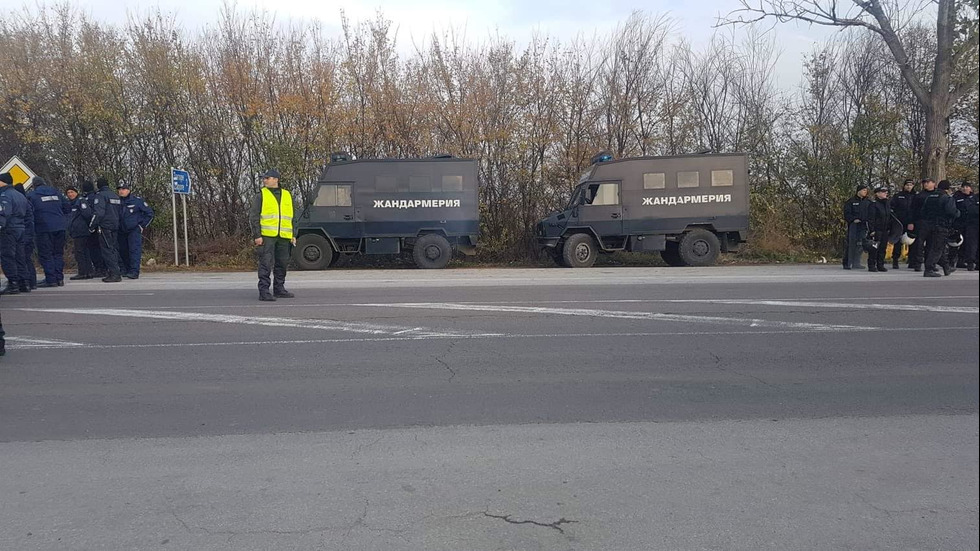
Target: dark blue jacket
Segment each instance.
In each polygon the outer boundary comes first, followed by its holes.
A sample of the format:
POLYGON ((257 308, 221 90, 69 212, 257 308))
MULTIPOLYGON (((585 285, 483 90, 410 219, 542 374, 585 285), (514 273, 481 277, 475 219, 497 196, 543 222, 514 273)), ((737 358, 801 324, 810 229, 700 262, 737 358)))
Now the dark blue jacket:
POLYGON ((4 231, 11 230, 24 230, 29 206, 28 202, 25 196, 8 185, 0 189, 0 211, 2 211, 0 223, 4 231))
POLYGON ((28 198, 33 206, 35 215, 35 228, 37 233, 43 233, 63 231, 66 229, 66 218, 65 214, 68 201, 60 192, 50 185, 42 185, 33 188, 28 194, 28 198))
POLYGON ((154 212, 148 205, 145 200, 140 197, 131 194, 125 198, 121 198, 121 210, 120 231, 128 232, 147 227, 154 217, 154 212))
POLYGON ((78 196, 75 200, 69 202, 70 208, 68 227, 69 235, 73 238, 84 238, 90 235, 95 226, 91 223, 94 213, 91 204, 94 197, 94 192, 83 196, 78 196))
POLYGON ((35 238, 35 219, 34 208, 29 199, 26 203, 27 211, 24 224, 25 227, 24 234, 25 239, 32 240, 35 238))
POLYGON ((117 194, 107 187, 103 187, 96 192, 91 203, 95 218, 94 225, 105 230, 117 231, 119 227, 121 201, 117 194))

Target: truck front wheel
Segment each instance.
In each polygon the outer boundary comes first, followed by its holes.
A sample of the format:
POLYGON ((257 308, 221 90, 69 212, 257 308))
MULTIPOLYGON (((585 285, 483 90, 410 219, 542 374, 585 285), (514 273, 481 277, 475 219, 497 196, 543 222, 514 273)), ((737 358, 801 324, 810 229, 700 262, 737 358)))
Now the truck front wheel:
POLYGON ((715 234, 709 231, 702 229, 695 229, 683 235, 678 244, 678 254, 685 265, 695 267, 714 265, 720 252, 720 244, 719 240, 715 234))
POLYGON ((580 233, 569 236, 565 241, 562 253, 562 257, 566 266, 574 268, 589 267, 593 266, 596 260, 598 252, 596 241, 589 235, 580 233))
POLYGON ((452 248, 449 242, 445 238, 440 235, 434 234, 426 234, 418 238, 415 243, 413 250, 413 257, 416 264, 419 268, 428 269, 441 269, 446 267, 451 259, 452 255, 452 248))
POLYGON ((297 267, 302 270, 322 270, 327 268, 332 264, 335 254, 330 243, 325 237, 315 234, 304 234, 297 239, 297 244, 293 252, 293 259, 297 267))

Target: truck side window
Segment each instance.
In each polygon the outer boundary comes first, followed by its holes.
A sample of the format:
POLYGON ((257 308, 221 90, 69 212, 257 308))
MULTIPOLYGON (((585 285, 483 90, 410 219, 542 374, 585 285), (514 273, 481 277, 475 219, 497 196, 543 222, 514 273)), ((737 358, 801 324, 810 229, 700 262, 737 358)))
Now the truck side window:
POLYGON ((687 172, 677 172, 677 188, 694 188, 699 187, 699 172, 695 171, 691 171, 687 172))
POLYGON ((711 170, 711 183, 712 187, 733 186, 734 174, 733 170, 711 170))
POLYGON ((381 192, 395 192, 397 189, 397 177, 389 175, 376 176, 375 190, 381 192))
POLYGON ((328 185, 320 185, 317 196, 314 202, 314 206, 323 207, 348 207, 352 206, 352 186, 349 184, 330 184, 328 185))
POLYGON ((409 176, 409 192, 432 192, 432 186, 431 179, 427 176, 409 176))
POLYGON ((643 188, 648 190, 651 189, 665 189, 665 173, 644 173, 643 178, 643 188))
POLYGON ((619 184, 615 183, 597 183, 589 185, 586 198, 586 203, 597 206, 602 205, 619 205, 619 184))
POLYGON ((463 189, 463 177, 459 175, 442 175, 442 191, 451 192, 461 192, 463 189))

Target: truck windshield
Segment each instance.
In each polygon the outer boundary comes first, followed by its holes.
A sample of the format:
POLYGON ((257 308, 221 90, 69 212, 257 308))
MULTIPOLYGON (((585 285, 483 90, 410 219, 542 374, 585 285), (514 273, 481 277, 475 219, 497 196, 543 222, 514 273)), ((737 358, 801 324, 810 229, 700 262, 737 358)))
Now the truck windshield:
POLYGON ((570 210, 579 204, 580 197, 584 186, 579 185, 573 192, 566 210, 570 210))

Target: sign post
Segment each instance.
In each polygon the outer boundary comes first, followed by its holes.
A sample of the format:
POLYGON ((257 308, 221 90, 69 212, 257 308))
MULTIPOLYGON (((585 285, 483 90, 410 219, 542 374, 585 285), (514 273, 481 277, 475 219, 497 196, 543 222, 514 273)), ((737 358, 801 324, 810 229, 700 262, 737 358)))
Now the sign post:
POLYGON ((33 179, 36 175, 24 162, 15 155, 10 158, 0 169, 0 173, 9 173, 13 180, 13 185, 23 184, 25 189, 29 189, 33 179))
POLYGON ((171 166, 172 184, 172 197, 173 229, 175 256, 175 265, 179 265, 178 236, 177 224, 176 195, 181 194, 182 198, 185 251, 185 265, 189 265, 189 255, 186 196, 191 193, 191 181, 189 173, 187 171, 175 169, 171 166))

